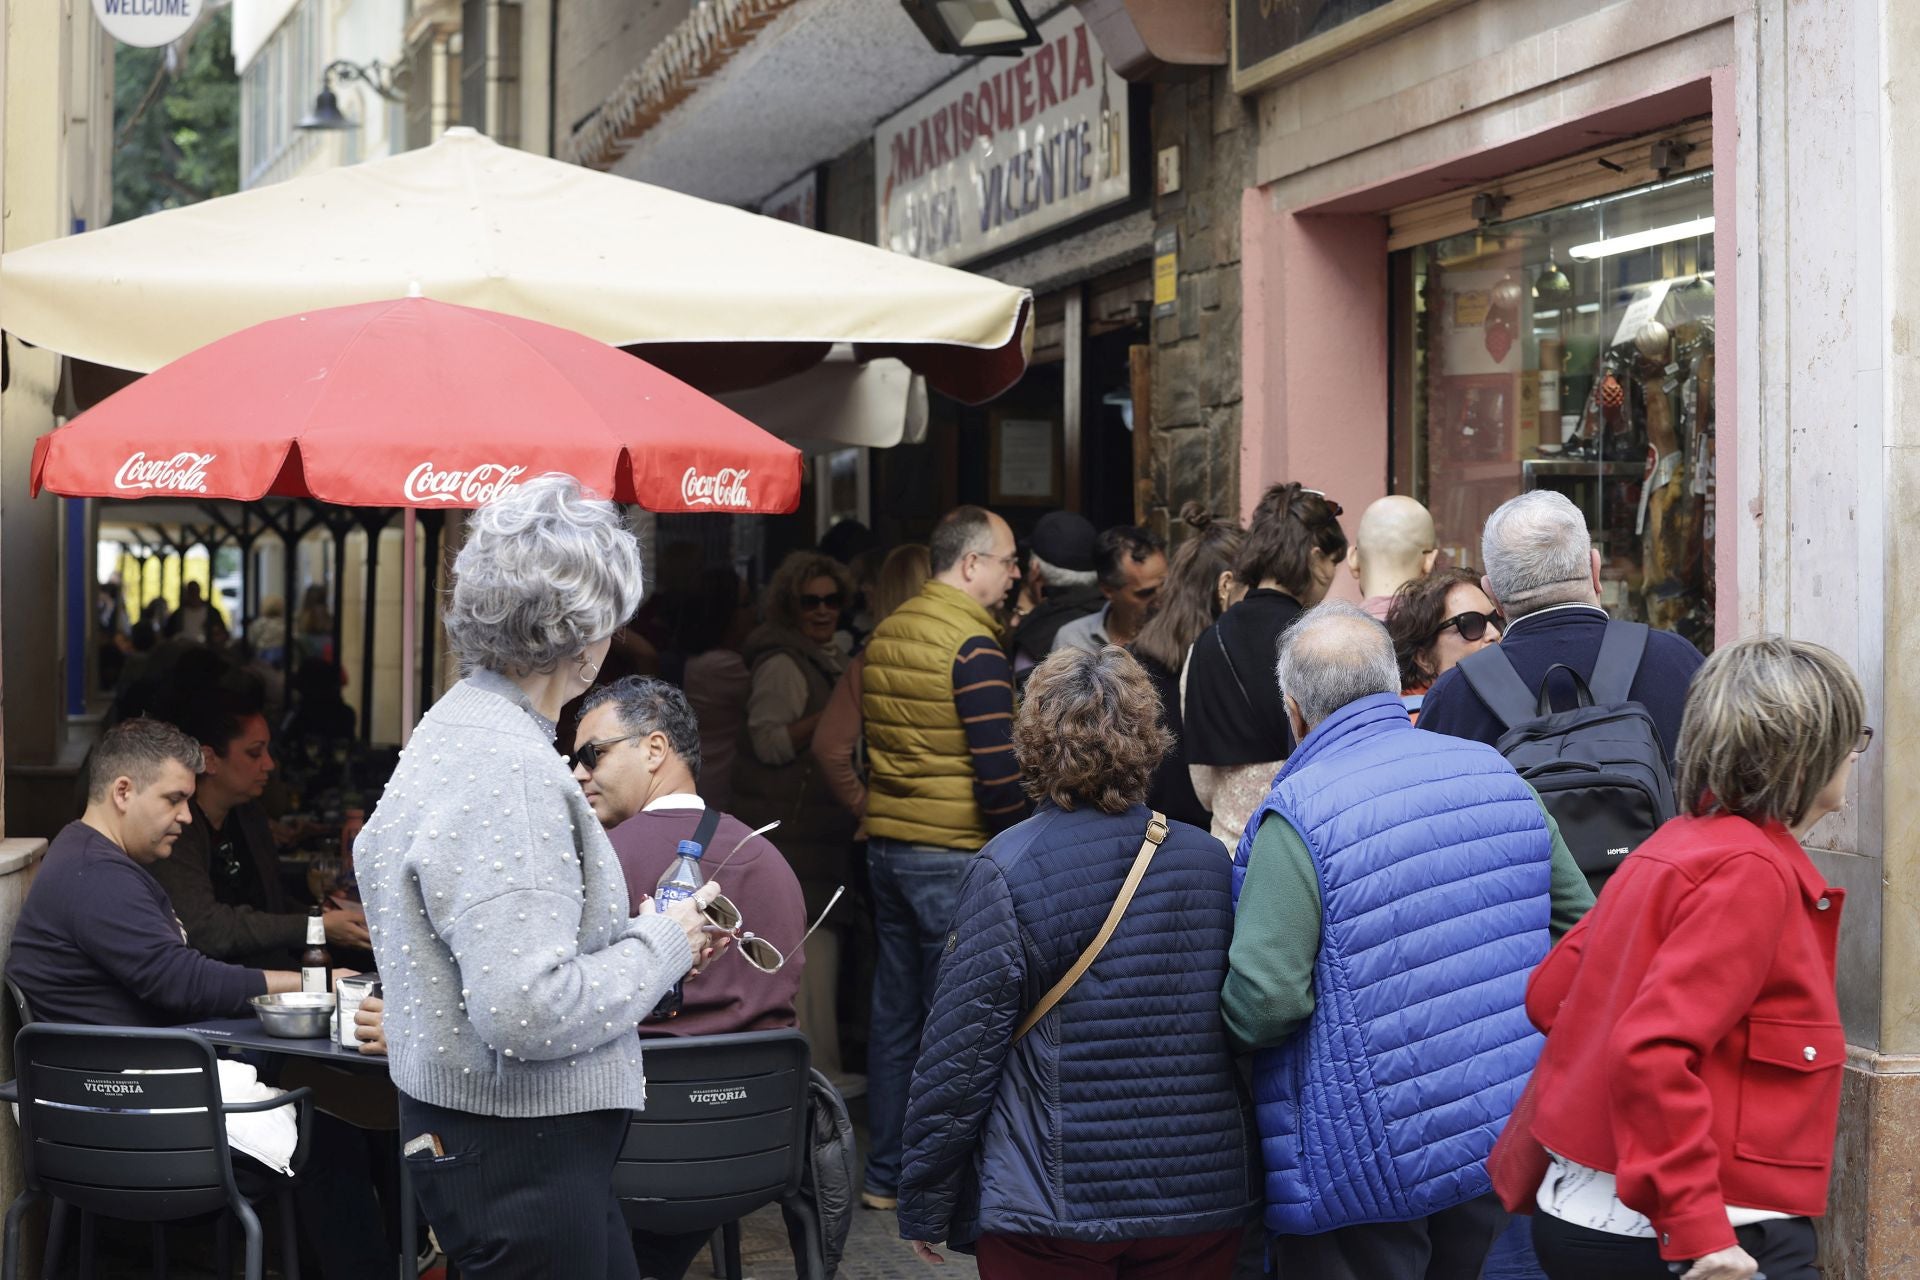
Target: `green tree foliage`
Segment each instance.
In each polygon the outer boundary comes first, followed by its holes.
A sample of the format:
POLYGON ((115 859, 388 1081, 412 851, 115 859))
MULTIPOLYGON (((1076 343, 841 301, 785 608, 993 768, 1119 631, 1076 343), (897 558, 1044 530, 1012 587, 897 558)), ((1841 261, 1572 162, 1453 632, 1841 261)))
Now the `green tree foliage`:
POLYGON ((167 48, 143 49, 120 44, 115 51, 115 151, 113 159, 113 221, 120 222, 152 212, 235 192, 238 180, 239 86, 231 54, 229 9, 214 11, 170 60, 167 48))

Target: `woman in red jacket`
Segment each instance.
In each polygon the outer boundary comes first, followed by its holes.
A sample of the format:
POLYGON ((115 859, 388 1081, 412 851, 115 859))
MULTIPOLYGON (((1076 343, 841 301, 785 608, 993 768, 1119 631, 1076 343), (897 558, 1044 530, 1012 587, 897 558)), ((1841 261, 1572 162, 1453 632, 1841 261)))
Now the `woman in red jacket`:
POLYGON ((1813 1223, 1826 1204, 1845 1049, 1835 990, 1835 949, 1843 893, 1828 885, 1799 843, 1817 821, 1841 807, 1853 763, 1871 742, 1860 685, 1842 660, 1824 648, 1774 637, 1740 641, 1718 650, 1699 673, 1688 698, 1679 743, 1680 795, 1694 797, 1691 813, 1668 823, 1624 861, 1591 913, 1547 956, 1528 986, 1527 1012, 1549 1037, 1535 1073, 1533 1135, 1552 1158, 1538 1195, 1533 1237, 1542 1265, 1552 1280, 1671 1280, 1669 1262, 1680 1262, 1683 1280, 1815 1280, 1813 1223))

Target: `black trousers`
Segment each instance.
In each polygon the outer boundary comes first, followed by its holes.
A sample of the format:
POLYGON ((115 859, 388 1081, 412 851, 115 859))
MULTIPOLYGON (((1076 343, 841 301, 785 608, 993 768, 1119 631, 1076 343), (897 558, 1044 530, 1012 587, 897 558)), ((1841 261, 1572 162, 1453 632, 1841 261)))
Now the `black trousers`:
MULTIPOLYGON (((1550 1280, 1673 1280, 1668 1263, 1660 1258, 1657 1242, 1651 1238, 1622 1236, 1581 1227, 1543 1213, 1534 1214, 1533 1235, 1536 1254, 1550 1280)), ((1819 1280, 1815 1265, 1817 1239, 1813 1223, 1806 1217, 1765 1221, 1734 1229, 1739 1245, 1753 1257, 1768 1280, 1819 1280)))
POLYGON ((691 1266, 712 1239, 712 1232, 664 1234, 635 1229, 631 1235, 640 1275, 646 1280, 682 1280, 691 1266))
POLYGON ((1492 1244, 1507 1222, 1506 1212, 1490 1193, 1456 1207, 1413 1221, 1355 1225, 1312 1236, 1276 1236, 1272 1242, 1277 1274, 1285 1280, 1478 1280, 1492 1244))
POLYGON ((437 1158, 424 1153, 406 1157, 414 1188, 426 1217, 463 1280, 527 1280, 533 1276, 570 1280, 639 1280, 631 1239, 611 1188, 612 1171, 630 1122, 627 1110, 532 1118, 498 1118, 453 1111, 423 1103, 402 1093, 398 1102, 402 1143, 427 1132, 439 1136, 445 1155, 437 1158))

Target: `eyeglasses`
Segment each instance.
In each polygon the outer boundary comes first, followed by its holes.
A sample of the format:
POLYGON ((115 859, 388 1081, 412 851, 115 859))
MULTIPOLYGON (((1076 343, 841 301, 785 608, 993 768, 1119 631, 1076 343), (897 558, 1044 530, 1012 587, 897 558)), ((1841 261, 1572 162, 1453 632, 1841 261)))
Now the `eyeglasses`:
POLYGON ((998 555, 990 553, 979 552, 971 553, 982 559, 1001 561, 1011 568, 1017 567, 1019 556, 1017 550, 1014 554, 998 555))
POLYGON ((808 938, 817 930, 845 892, 841 885, 790 953, 784 953, 770 941, 749 931, 742 932, 743 919, 739 910, 724 894, 717 895, 701 910, 711 929, 733 938, 737 949, 745 961, 762 972, 771 974, 783 967, 790 955, 799 954, 808 938))
POLYGON ((1860 737, 1852 749, 1854 754, 1862 754, 1868 750, 1872 743, 1875 730, 1870 726, 1864 726, 1860 737))
POLYGON ((808 612, 820 608, 830 608, 837 611, 844 605, 844 594, 838 591, 823 595, 811 594, 801 594, 798 598, 801 611, 808 612))
POLYGON ((1475 611, 1467 611, 1447 619, 1437 627, 1432 638, 1437 640, 1440 634, 1450 627, 1456 628, 1464 641, 1477 642, 1483 638, 1489 625, 1499 626, 1504 622, 1500 614, 1475 611))
POLYGON ((633 740, 646 735, 636 733, 605 740, 590 741, 580 746, 569 757, 570 767, 576 768, 583 767, 590 773, 594 772, 605 753, 606 748, 619 743, 633 740))

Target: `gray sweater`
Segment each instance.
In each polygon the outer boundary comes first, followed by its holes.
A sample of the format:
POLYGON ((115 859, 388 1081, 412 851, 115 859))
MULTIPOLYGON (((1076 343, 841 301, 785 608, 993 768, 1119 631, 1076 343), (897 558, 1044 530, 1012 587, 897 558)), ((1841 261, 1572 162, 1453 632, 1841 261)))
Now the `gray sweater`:
POLYGON ((536 713, 518 687, 495 673, 478 672, 453 688, 423 716, 375 812, 356 842, 356 866, 383 986, 392 1079, 400 1090, 425 1103, 484 1115, 526 1117, 644 1106, 645 1088, 636 1025, 693 962, 681 927, 662 915, 631 917, 620 864, 577 784, 552 746, 554 726, 536 713))

